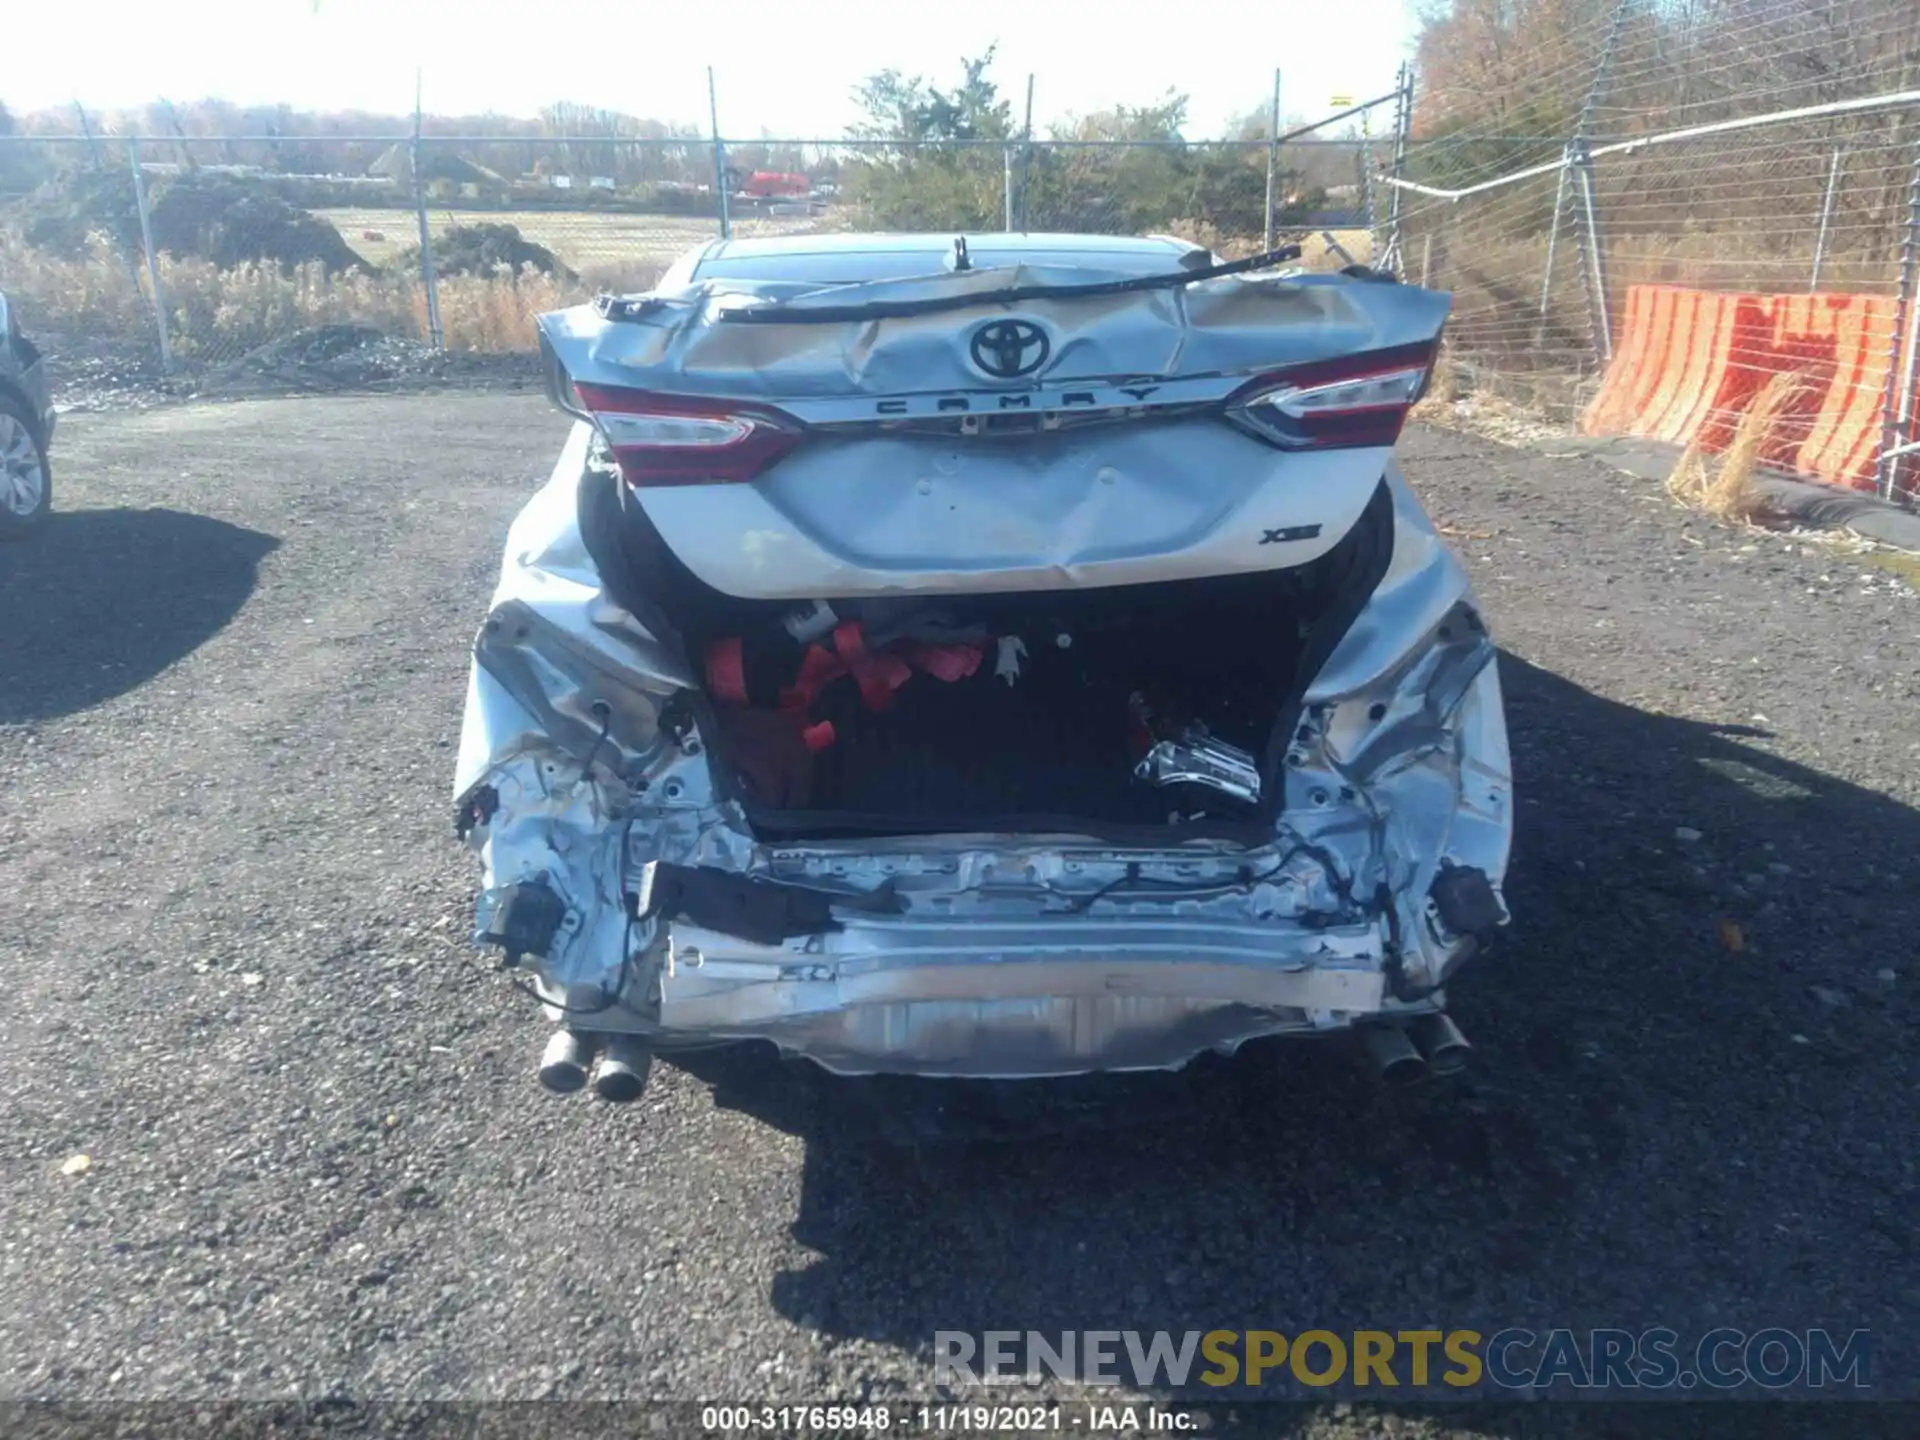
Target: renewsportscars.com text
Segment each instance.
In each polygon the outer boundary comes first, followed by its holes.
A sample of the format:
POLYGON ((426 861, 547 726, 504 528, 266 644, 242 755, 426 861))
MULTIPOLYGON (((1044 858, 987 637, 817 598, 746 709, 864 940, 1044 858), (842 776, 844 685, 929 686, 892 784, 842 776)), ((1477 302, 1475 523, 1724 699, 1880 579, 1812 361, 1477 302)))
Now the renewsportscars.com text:
POLYGON ((1666 1391, 1809 1388, 1830 1391, 1866 1390, 1873 1384, 1871 1334, 1866 1331, 1716 1328, 1690 1338, 1662 1326, 1641 1330, 1508 1327, 1489 1332, 1470 1329, 1327 1330, 1091 1331, 939 1331, 934 1336, 934 1381, 938 1384, 1062 1381, 1139 1387, 1283 1388, 1460 1391, 1489 1387, 1511 1390, 1666 1391))

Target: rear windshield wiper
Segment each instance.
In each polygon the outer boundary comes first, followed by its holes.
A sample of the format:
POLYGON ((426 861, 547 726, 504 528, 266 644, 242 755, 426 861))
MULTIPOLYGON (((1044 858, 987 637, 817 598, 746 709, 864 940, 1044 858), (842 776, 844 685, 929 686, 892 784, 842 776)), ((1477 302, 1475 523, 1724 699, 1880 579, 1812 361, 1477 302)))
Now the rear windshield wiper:
POLYGON ((1290 244, 1254 256, 1208 266, 1119 280, 1074 284, 1033 284, 908 300, 881 300, 834 306, 793 306, 780 302, 722 311, 717 318, 721 323, 770 324, 834 323, 872 319, 907 317, 980 306, 1033 300, 1102 296, 1174 287, 1265 268, 1301 258, 1301 246, 1290 244))

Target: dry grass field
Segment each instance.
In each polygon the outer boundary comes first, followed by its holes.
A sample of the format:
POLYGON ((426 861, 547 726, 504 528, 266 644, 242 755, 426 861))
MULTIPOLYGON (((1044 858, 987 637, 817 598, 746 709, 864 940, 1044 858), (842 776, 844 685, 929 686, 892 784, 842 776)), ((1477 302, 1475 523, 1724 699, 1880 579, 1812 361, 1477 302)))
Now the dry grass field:
MULTIPOLYGON (((712 217, 578 211, 562 212, 540 210, 462 211, 428 209, 429 232, 438 235, 456 226, 486 223, 514 225, 526 240, 550 249, 564 264, 583 274, 639 266, 665 267, 683 252, 718 235, 718 222, 712 217)), ((371 263, 386 268, 418 244, 418 222, 414 211, 354 207, 317 210, 316 214, 333 224, 352 248, 371 263)), ((733 228, 737 234, 774 234, 840 228, 845 222, 829 215, 782 217, 751 215, 736 217, 733 228)))
MULTIPOLYGON (((571 268, 586 275, 605 268, 668 264, 691 247, 718 236, 718 222, 711 217, 540 210, 460 211, 428 209, 429 231, 437 236, 456 226, 483 223, 512 224, 526 240, 546 247, 571 268)), ((411 210, 352 207, 324 209, 314 212, 334 225, 356 252, 375 265, 387 267, 418 243, 418 220, 411 210)), ((732 216, 732 233, 745 236, 827 232, 859 227, 844 209, 814 215, 788 216, 747 213, 732 216)), ((1258 251, 1257 238, 1223 237, 1209 229, 1176 223, 1172 231, 1232 255, 1258 251)), ((1354 260, 1364 263, 1371 254, 1371 236, 1366 230, 1333 231, 1334 239, 1354 260)), ((1316 267, 1344 264, 1318 231, 1304 238, 1305 262, 1316 267)))
MULTIPOLYGON (((359 208, 320 211, 379 273, 329 275, 317 263, 286 272, 269 263, 222 269, 205 260, 162 257, 158 267, 175 357, 190 365, 219 364, 258 345, 309 325, 358 322, 414 339, 428 336, 424 288, 403 257, 417 241, 417 218, 406 210, 359 208)), ((717 234, 717 224, 699 218, 609 213, 523 211, 483 212, 430 210, 432 231, 485 221, 515 224, 526 239, 551 249, 578 279, 539 274, 441 275, 437 290, 446 347, 457 352, 515 352, 535 349, 534 317, 608 289, 643 290, 680 254, 717 234)), ((151 335, 153 312, 146 277, 102 245, 84 260, 56 257, 0 236, 0 288, 24 302, 37 325, 131 336, 151 335)), ((811 216, 742 215, 733 224, 739 236, 822 232, 851 228, 848 213, 831 211, 811 216)), ((1175 225, 1174 230, 1232 257, 1256 252, 1260 241, 1175 225)), ((1317 234, 1304 238, 1307 265, 1331 269, 1346 262, 1317 234)), ((1367 231, 1345 231, 1334 236, 1346 254, 1363 263, 1371 254, 1367 231)))

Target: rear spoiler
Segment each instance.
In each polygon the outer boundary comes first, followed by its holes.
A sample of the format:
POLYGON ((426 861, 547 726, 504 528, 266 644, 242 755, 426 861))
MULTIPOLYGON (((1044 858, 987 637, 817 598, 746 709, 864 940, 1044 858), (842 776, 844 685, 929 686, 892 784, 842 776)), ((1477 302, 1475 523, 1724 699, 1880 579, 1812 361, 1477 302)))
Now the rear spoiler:
MULTIPOLYGON (((1032 284, 906 300, 879 300, 843 305, 797 305, 783 301, 725 309, 715 316, 718 323, 747 324, 837 323, 913 316, 1039 299, 1066 299, 1112 295, 1168 288, 1269 268, 1301 258, 1301 246, 1289 244, 1242 259, 1159 274, 1077 284, 1032 284)), ((635 319, 652 308, 650 296, 624 297, 605 295, 594 303, 600 317, 612 321, 635 319)))
POLYGON ((1078 267, 998 267, 835 288, 769 281, 609 299, 539 316, 543 358, 557 404, 572 414, 585 409, 570 384, 675 398, 675 415, 747 414, 754 407, 772 407, 805 424, 974 411, 973 395, 1013 396, 1006 404, 1034 410, 1133 408, 1145 397, 1087 400, 1086 393, 1154 385, 1156 404, 1223 400, 1254 378, 1415 347, 1430 349, 1446 318, 1448 297, 1355 266, 1339 273, 1308 272, 1283 260, 1297 252, 1290 247, 1191 269, 1169 262, 1146 275, 1128 276, 1078 267), (972 349, 981 330, 1010 315, 1046 335, 1040 365, 1008 375, 977 363, 972 349))

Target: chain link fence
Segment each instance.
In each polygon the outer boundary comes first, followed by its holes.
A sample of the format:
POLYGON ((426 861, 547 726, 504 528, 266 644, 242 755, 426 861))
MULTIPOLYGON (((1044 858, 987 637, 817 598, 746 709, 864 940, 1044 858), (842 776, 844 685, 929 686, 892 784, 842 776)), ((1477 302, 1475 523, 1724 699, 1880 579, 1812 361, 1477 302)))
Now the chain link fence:
MULTIPOLYGON (((1900 249, 1920 133, 1920 99, 1874 116, 1812 119, 1687 138, 1594 156, 1582 166, 1560 166, 1565 138, 1527 142, 1548 148, 1553 168, 1458 200, 1417 195, 1405 206, 1402 245, 1409 276, 1455 294, 1451 338, 1462 355, 1492 370, 1584 375, 1604 365, 1630 286, 1653 284, 1774 293, 1826 291, 1893 295, 1900 281, 1900 249)), ((1408 158, 1409 176, 1436 173, 1458 141, 1414 142, 1408 158)))
POLYGON ((438 134, 430 117, 408 134, 187 134, 168 108, 139 135, 107 134, 76 107, 71 133, 0 135, 0 283, 34 327, 192 378, 329 325, 355 325, 449 352, 525 353, 535 346, 534 316, 603 291, 646 288, 684 251, 709 239, 855 230, 1046 230, 1175 234, 1239 257, 1275 239, 1299 239, 1309 265, 1377 264, 1455 296, 1447 350, 1466 381, 1571 419, 1585 411, 1648 286, 1770 297, 1813 294, 1859 304, 1847 335, 1775 337, 1805 370, 1859 388, 1838 400, 1881 424, 1873 471, 1886 494, 1910 490, 1920 435, 1920 8, 1910 0, 1568 1, 1505 11, 1496 44, 1457 6, 1423 30, 1418 91, 1409 69, 1392 91, 1280 136, 1213 142, 1077 138, 728 140, 653 125, 649 134, 566 133, 576 107, 556 107, 537 133, 438 134))
POLYGON ((645 288, 677 254, 720 233, 709 143, 520 142, 508 138, 268 137, 173 138, 104 136, 87 140, 16 136, 0 146, 0 284, 38 329, 125 342, 171 370, 188 374, 234 361, 269 342, 323 325, 354 324, 453 350, 514 351, 532 347, 531 316, 611 288, 645 288))
POLYGON ((1052 230, 1179 234, 1237 256, 1261 249, 1271 207, 1279 236, 1302 240, 1313 263, 1359 263, 1371 255, 1367 201, 1392 139, 1329 135, 1309 126, 1274 146, 1266 138, 1232 142, 797 140, 718 141, 693 135, 615 139, 513 135, 115 135, 96 133, 81 114, 82 134, 0 136, 0 284, 35 328, 123 349, 189 378, 320 326, 355 325, 451 351, 518 353, 535 348, 534 316, 605 291, 645 289, 684 251, 715 238, 858 230, 1052 230))
MULTIPOLYGON (((1748 308, 1718 307, 1737 326, 1730 368, 1794 374, 1826 398, 1786 418, 1777 451, 1791 452, 1826 411, 1877 415, 1884 423, 1871 470, 1883 494, 1910 493, 1920 346, 1913 327, 1920 237, 1920 12, 1911 0, 1744 0, 1738 5, 1663 6, 1616 0, 1587 6, 1585 21, 1531 42, 1537 64, 1507 105, 1475 104, 1474 93, 1492 81, 1467 52, 1434 47, 1402 173, 1386 182, 1401 193, 1400 252, 1411 277, 1455 294, 1449 351, 1468 382, 1571 417, 1582 411, 1621 344, 1635 344, 1648 285, 1756 297, 1748 308), (1562 124, 1511 134, 1514 116, 1564 116, 1562 124), (1820 305, 1791 311, 1780 299, 1822 296, 1820 305)), ((1725 434, 1756 391, 1736 375, 1702 423, 1725 434)), ((1658 337, 1682 348, 1689 336, 1658 337)))

